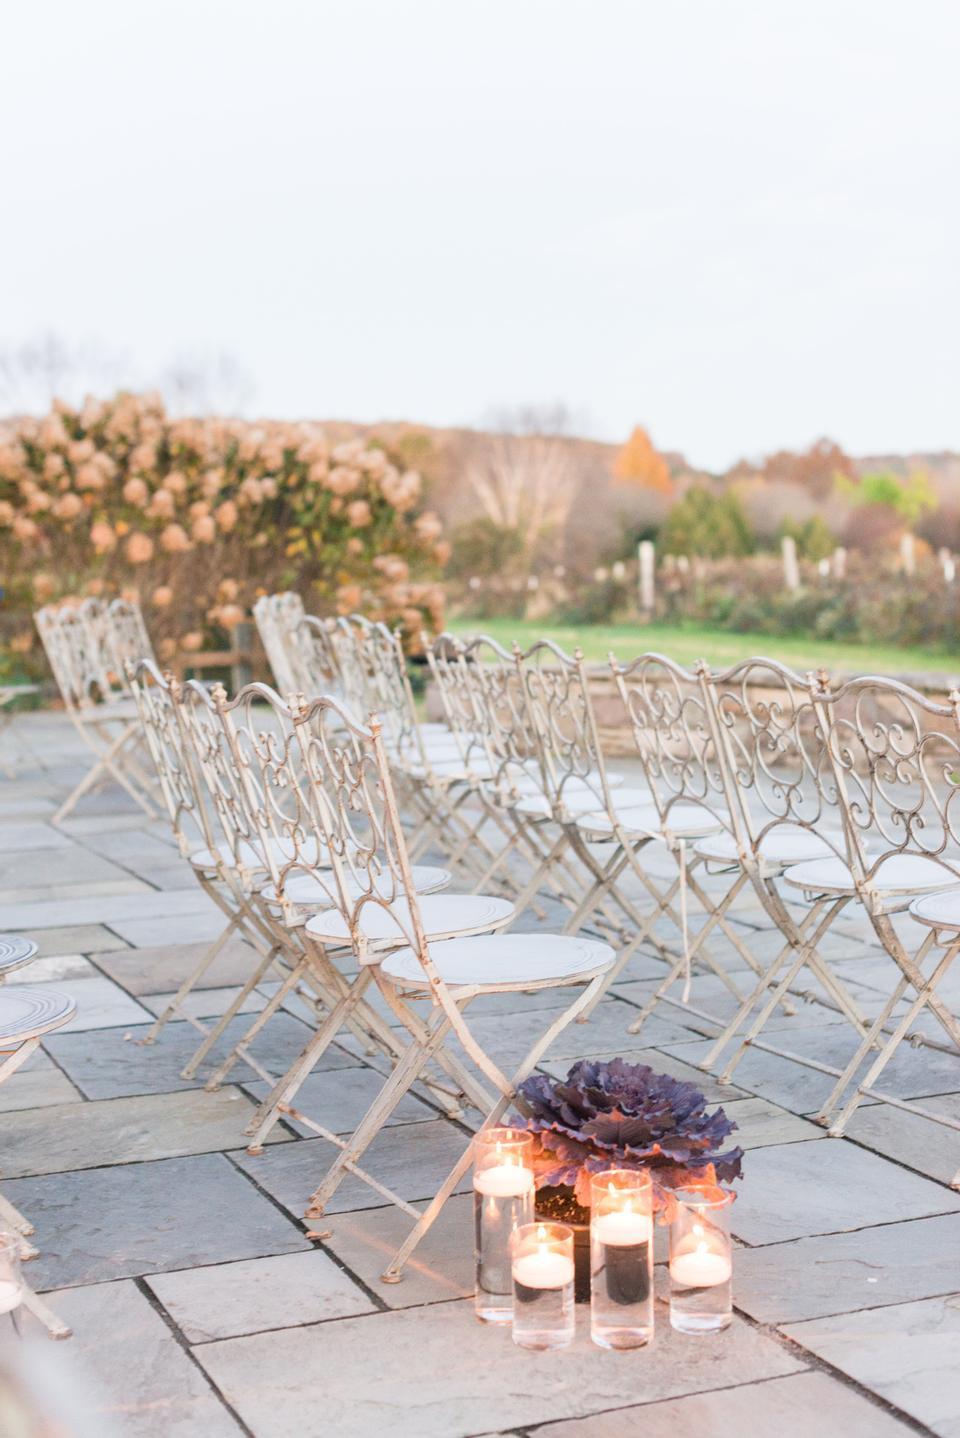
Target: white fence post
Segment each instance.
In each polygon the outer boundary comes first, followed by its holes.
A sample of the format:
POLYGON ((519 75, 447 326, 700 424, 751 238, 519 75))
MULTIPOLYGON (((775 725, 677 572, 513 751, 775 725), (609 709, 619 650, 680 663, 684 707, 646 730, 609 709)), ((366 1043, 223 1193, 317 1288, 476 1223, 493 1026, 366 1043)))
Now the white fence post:
POLYGON ((795 540, 790 536, 784 536, 782 540, 782 553, 785 587, 789 590, 797 590, 800 586, 800 579, 795 540))
POLYGON ((846 570, 847 550, 842 546, 838 546, 834 551, 832 559, 832 568, 834 579, 841 579, 845 578, 846 570))
POLYGON ((639 599, 641 612, 652 613, 655 608, 655 546, 650 540, 640 541, 638 552, 639 566, 639 599))
POLYGON ((915 549, 914 536, 908 532, 901 535, 900 548, 902 566, 906 575, 911 576, 915 573, 915 549))

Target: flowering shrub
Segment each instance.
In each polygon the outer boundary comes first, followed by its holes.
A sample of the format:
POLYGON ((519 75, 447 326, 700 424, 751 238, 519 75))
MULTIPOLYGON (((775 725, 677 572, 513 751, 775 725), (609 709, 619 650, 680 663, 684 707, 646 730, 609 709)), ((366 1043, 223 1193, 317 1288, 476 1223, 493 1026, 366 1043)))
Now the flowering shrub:
POLYGON ((563 1080, 534 1075, 519 1086, 519 1096, 526 1113, 515 1122, 536 1134, 535 1171, 538 1188, 570 1187, 580 1208, 589 1207, 591 1175, 609 1168, 646 1169, 651 1175, 655 1208, 670 1211, 673 1190, 691 1183, 714 1185, 740 1177, 742 1152, 738 1146, 720 1154, 719 1148, 737 1126, 720 1108, 708 1114, 703 1094, 693 1085, 653 1071, 649 1066, 616 1059, 609 1061, 578 1061, 563 1080))
POLYGON ((0 423, 0 581, 7 592, 4 625, 10 649, 24 653, 33 644, 32 608, 68 594, 136 594, 142 603, 161 658, 222 643, 259 595, 289 586, 300 591, 310 611, 347 613, 359 609, 417 636, 423 624, 440 629, 443 593, 433 578, 449 556, 438 518, 429 512, 417 514, 421 485, 417 472, 402 470, 381 445, 354 438, 331 446, 320 426, 308 423, 168 418, 158 396, 121 393, 110 401, 88 399, 79 410, 57 401, 48 416, 0 423))

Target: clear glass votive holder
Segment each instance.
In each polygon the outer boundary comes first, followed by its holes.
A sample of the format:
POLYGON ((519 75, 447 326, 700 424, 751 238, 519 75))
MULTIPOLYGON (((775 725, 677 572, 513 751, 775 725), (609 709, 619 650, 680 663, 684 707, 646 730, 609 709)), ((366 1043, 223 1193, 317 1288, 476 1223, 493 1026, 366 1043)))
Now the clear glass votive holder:
POLYGON ((534 1214, 533 1135, 526 1131, 502 1127, 481 1131, 473 1139, 474 1234, 475 1238, 475 1314, 483 1322, 511 1322, 513 1311, 510 1240, 515 1228, 533 1221, 534 1214))
POLYGON ((521 1347, 540 1350, 566 1347, 572 1342, 575 1330, 574 1259, 574 1233, 568 1225, 549 1222, 534 1222, 518 1228, 512 1238, 513 1315, 512 1338, 521 1347))
POLYGON ((647 1171, 613 1169, 593 1176, 591 1183, 591 1339, 602 1348, 629 1349, 643 1346, 651 1340, 654 1332, 652 1179, 647 1171))
POLYGON ((670 1325, 682 1332, 696 1334, 715 1332, 726 1328, 732 1321, 732 1246, 729 1228, 729 1215, 733 1194, 713 1185, 675 1190, 676 1207, 669 1235, 670 1325))
POLYGON ((21 1272, 21 1253, 22 1241, 20 1235, 0 1230, 0 1315, 9 1313, 16 1327, 15 1313, 24 1298, 24 1285, 21 1272))

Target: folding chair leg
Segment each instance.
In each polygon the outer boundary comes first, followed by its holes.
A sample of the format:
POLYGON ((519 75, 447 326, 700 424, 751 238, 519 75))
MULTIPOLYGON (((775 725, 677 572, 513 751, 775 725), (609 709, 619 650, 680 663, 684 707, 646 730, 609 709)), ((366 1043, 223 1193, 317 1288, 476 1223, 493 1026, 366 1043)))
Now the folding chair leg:
POLYGON ((239 924, 239 914, 230 919, 221 933, 206 950, 197 967, 183 982, 163 1012, 157 1019, 141 1042, 145 1045, 153 1044, 165 1026, 179 1009, 183 1001, 214 961, 231 935, 239 924))
MULTIPOLYGON (((599 975, 586 985, 583 991, 546 1031, 528 1053, 510 1081, 504 1080, 504 1091, 486 1116, 478 1132, 496 1125, 514 1098, 520 1085, 530 1074, 556 1037, 590 1004, 605 975, 599 975)), ((402 1281, 402 1271, 414 1251, 439 1215, 447 1200, 451 1196, 470 1164, 472 1156, 472 1145, 468 1145, 463 1155, 448 1175, 381 1277, 383 1282, 394 1283, 402 1281)))
POLYGON ((298 1057, 262 1102, 245 1131, 249 1139, 248 1152, 255 1154, 261 1151, 265 1138, 279 1118, 278 1108, 280 1104, 289 1104, 361 999, 370 981, 370 968, 364 968, 348 991, 332 1009, 325 1021, 308 1042, 298 1057))
POLYGON ((72 1330, 56 1316, 53 1312, 31 1288, 25 1287, 23 1299, 23 1304, 39 1321, 44 1327, 51 1338, 60 1340, 72 1337, 72 1330))
MULTIPOLYGON (((948 947, 921 989, 888 1036, 870 1068, 841 1111, 831 1120, 828 1130, 831 1136, 841 1136, 850 1118, 858 1106, 865 1090, 872 1088, 891 1059, 920 1011, 928 1005, 929 995, 947 972, 960 948, 959 940, 948 947)), ((824 1122, 841 1098, 845 1089, 900 998, 910 984, 904 975, 866 1036, 829 1098, 816 1117, 816 1122, 824 1122)), ((921 962, 932 945, 935 935, 932 929, 917 955, 917 963, 921 962)))
POLYGON ((424 1043, 413 1038, 350 1139, 348 1145, 339 1154, 321 1183, 311 1196, 306 1213, 307 1218, 320 1217, 342 1180, 348 1159, 355 1161, 361 1157, 416 1080, 425 1065, 442 1042, 450 1027, 450 1019, 443 1013, 424 1043))

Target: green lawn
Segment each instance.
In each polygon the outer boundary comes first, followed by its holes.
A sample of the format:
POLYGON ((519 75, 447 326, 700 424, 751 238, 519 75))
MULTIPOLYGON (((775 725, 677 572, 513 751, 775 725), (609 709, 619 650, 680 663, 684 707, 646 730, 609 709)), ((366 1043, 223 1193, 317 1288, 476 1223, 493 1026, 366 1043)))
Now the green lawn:
POLYGON ((696 626, 641 625, 573 626, 545 622, 541 624, 509 620, 474 620, 463 618, 451 621, 449 628, 456 634, 486 633, 507 647, 515 639, 525 646, 542 637, 550 638, 570 653, 578 644, 589 661, 604 662, 611 648, 622 660, 652 649, 686 664, 705 657, 715 668, 754 655, 773 657, 798 670, 822 667, 837 673, 857 671, 896 674, 923 672, 960 673, 960 653, 925 649, 849 643, 792 636, 776 637, 760 634, 742 634, 696 626))

